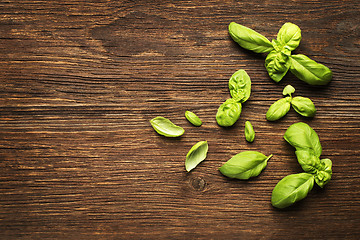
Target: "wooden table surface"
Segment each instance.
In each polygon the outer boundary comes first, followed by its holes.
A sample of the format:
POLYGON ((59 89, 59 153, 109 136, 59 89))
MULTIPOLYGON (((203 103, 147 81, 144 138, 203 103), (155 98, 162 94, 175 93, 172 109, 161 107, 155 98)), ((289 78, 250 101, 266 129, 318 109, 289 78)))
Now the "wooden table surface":
POLYGON ((358 0, 321 0, 295 1, 255 0, 235 1, 223 0, 201 1, 90 1, 2 0, 0 7, 0 239, 359 239, 360 229, 360 92, 360 4, 358 0), (333 79, 329 85, 322 87, 309 86, 290 73, 278 84, 270 79, 264 66, 265 55, 252 53, 241 48, 228 36, 227 27, 233 21, 245 25, 272 39, 284 22, 293 22, 302 29, 302 44, 293 52, 305 54, 333 70, 333 79), (290 124, 301 121, 307 123, 318 133, 323 149, 322 157, 333 160, 333 178, 323 190, 315 186, 306 199, 285 210, 276 210, 270 203, 272 189, 280 179, 289 174, 301 172, 292 147, 282 138, 290 124), (238 69, 246 69, 252 80, 252 95, 244 105, 239 121, 231 129, 217 126, 215 115, 220 104, 230 97, 227 84, 231 75, 238 69), (259 176, 248 181, 232 180, 221 175, 218 168, 235 154, 246 150, 253 150, 273 155, 266 168, 259 176), (300 117, 293 109, 281 121, 266 122, 265 114, 269 106, 282 96, 282 88, 289 84, 296 88, 295 96, 311 97, 317 108, 317 115, 312 119, 300 117), (159 136, 148 121, 157 116, 166 117, 185 129, 185 135, 176 139, 159 136), (185 157, 192 145, 201 140, 208 140, 209 150, 206 160, 188 174, 184 167, 185 157), (251 145, 244 139, 244 123, 250 119, 256 131, 256 139, 251 145), (202 127, 194 127, 183 117, 186 110, 194 111, 203 121, 202 127))

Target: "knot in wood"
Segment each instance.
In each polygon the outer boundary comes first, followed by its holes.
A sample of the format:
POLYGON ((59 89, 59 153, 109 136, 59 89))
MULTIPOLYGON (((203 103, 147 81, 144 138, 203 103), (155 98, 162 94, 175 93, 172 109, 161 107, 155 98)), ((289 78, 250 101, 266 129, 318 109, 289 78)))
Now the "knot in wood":
POLYGON ((206 181, 201 177, 195 177, 190 180, 191 187, 192 186, 195 190, 199 191, 203 191, 205 189, 206 185, 206 181))

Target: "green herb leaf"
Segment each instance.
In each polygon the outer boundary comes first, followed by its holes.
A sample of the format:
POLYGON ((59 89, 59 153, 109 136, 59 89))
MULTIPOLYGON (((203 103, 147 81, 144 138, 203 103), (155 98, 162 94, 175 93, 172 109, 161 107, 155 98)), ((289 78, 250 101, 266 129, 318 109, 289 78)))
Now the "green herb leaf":
POLYGON ((301 32, 300 28, 296 25, 292 23, 287 22, 282 26, 277 35, 277 41, 284 47, 291 51, 292 51, 297 48, 301 40, 301 32))
POLYGON ((255 137, 255 132, 252 125, 250 121, 246 121, 245 124, 245 135, 246 141, 251 142, 253 142, 255 137))
POLYGON ((186 119, 195 126, 201 126, 202 124, 202 122, 200 118, 194 113, 190 111, 186 111, 185 114, 186 119))
POLYGON ((301 115, 307 117, 313 117, 316 113, 316 109, 314 103, 308 98, 302 97, 298 96, 300 97, 295 97, 291 100, 291 104, 295 111, 301 115))
POLYGON ((290 53, 279 52, 274 50, 270 52, 267 56, 265 60, 265 66, 267 70, 270 77, 276 82, 277 82, 281 81, 284 76, 285 76, 289 69, 291 64, 291 62, 289 59, 289 55, 290 53))
POLYGON ((291 64, 290 71, 297 77, 301 80, 311 85, 325 85, 329 83, 331 81, 332 77, 332 72, 330 69, 323 65, 318 63, 304 55, 300 54, 296 55, 292 55, 291 58, 291 64))
POLYGON ((280 180, 277 184, 273 190, 271 200, 272 205, 277 208, 285 208, 303 199, 307 196, 308 192, 310 192, 313 187, 314 183, 314 175, 307 173, 301 173, 289 175, 280 180))
POLYGON ((283 93, 282 93, 284 96, 289 95, 291 98, 291 93, 292 95, 295 91, 295 88, 293 86, 289 85, 288 85, 283 89, 283 93))
POLYGON ((298 161, 304 171, 309 173, 316 174, 316 173, 321 167, 321 163, 319 157, 315 156, 312 150, 298 150, 295 152, 298 161))
POLYGON ((294 147, 295 147, 297 151, 300 150, 311 151, 316 157, 320 157, 320 156, 322 152, 322 148, 317 134, 308 124, 301 122, 293 124, 287 129, 287 130, 284 135, 284 139, 290 144, 294 147))
POLYGON ((242 107, 241 103, 236 102, 234 99, 230 98, 225 101, 219 108, 217 112, 216 117, 217 122, 220 126, 227 127, 232 126, 239 118, 241 113, 242 107))
POLYGON ((168 137, 178 137, 184 134, 184 130, 182 127, 178 126, 173 123, 172 123, 169 119, 159 116, 150 120, 150 122, 155 131, 159 134, 168 137))
POLYGON ((239 44, 242 47, 249 50, 253 51, 257 53, 262 53, 269 52, 274 49, 271 43, 267 38, 255 31, 249 28, 231 21, 229 25, 229 33, 233 40, 239 44))
POLYGON ((286 115, 290 108, 291 97, 287 97, 279 100, 278 100, 271 105, 266 114, 266 119, 269 121, 275 121, 281 118, 286 115))
POLYGON ((186 156, 185 165, 186 171, 190 172, 193 169, 206 158, 208 150, 208 145, 207 141, 201 141, 197 143, 196 143, 189 151, 186 156))
POLYGON ((246 101, 250 96, 251 92, 251 80, 249 76, 246 72, 245 70, 237 70, 231 77, 229 81, 229 88, 231 96, 237 101, 242 103, 246 101))
POLYGON ((321 167, 317 172, 315 176, 315 182, 322 188, 329 182, 332 176, 332 161, 329 159, 322 159, 321 162, 321 167))
POLYGON ((245 180, 259 175, 266 166, 268 160, 273 156, 271 155, 267 157, 263 154, 259 152, 253 151, 244 151, 234 156, 219 168, 219 171, 224 175, 230 178, 233 178, 245 180))

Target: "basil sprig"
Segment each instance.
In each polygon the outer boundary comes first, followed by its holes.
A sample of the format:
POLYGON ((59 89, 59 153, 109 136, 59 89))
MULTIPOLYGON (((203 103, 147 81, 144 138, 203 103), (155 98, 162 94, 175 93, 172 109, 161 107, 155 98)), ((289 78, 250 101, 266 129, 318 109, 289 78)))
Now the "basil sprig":
POLYGON ((315 181, 322 189, 330 180, 332 175, 332 163, 330 159, 320 159, 322 148, 317 134, 310 126, 302 122, 291 125, 284 134, 284 139, 296 149, 296 155, 299 163, 305 172, 297 174, 293 174, 285 177, 279 181, 273 190, 271 201, 273 206, 279 208, 285 208, 301 200, 306 197, 313 187, 315 181))
POLYGON ((295 92, 295 88, 294 88, 290 85, 288 85, 284 88, 283 93, 284 96, 289 95, 288 97, 285 97, 273 103, 269 108, 266 114, 266 119, 269 121, 275 121, 281 118, 286 115, 286 113, 290 110, 290 106, 292 106, 296 112, 303 116, 308 117, 313 117, 316 113, 316 109, 314 104, 309 98, 297 96, 298 97, 292 97, 291 94, 295 92))
POLYGON ((233 40, 239 44, 243 48, 259 53, 268 53, 268 54, 265 60, 265 66, 270 77, 276 82, 280 82, 289 70, 299 79, 311 85, 327 85, 332 78, 332 71, 324 65, 318 63, 302 54, 292 55, 291 52, 297 48, 301 40, 301 30, 297 25, 287 22, 281 27, 277 35, 277 38, 272 40, 271 42, 265 37, 259 33, 249 28, 231 21, 229 25, 229 33, 233 40))
POLYGON ((242 108, 242 104, 249 99, 251 92, 251 80, 249 76, 245 70, 237 70, 231 77, 228 84, 229 88, 230 94, 232 98, 227 99, 218 109, 216 116, 217 124, 224 127, 229 127, 233 125, 239 118, 241 113, 242 108))
POLYGON ((267 165, 268 160, 272 157, 272 155, 266 156, 260 152, 254 151, 244 151, 234 156, 219 168, 219 171, 224 175, 230 178, 234 178, 244 180, 246 180, 252 177, 258 176, 267 165))

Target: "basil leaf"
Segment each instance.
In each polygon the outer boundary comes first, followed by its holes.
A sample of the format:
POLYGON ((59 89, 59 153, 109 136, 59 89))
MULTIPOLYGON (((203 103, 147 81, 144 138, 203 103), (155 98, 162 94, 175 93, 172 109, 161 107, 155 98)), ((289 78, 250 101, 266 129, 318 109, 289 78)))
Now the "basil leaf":
POLYGON ((296 55, 291 55, 290 60, 291 58, 291 64, 290 71, 297 77, 301 80, 311 85, 325 85, 329 83, 331 81, 332 77, 332 72, 330 69, 323 65, 318 63, 304 55, 300 54, 296 55))
POLYGON ((251 142, 253 142, 255 137, 255 132, 252 125, 250 121, 246 121, 245 124, 245 135, 246 141, 251 142))
POLYGON ((219 168, 219 171, 224 175, 230 178, 233 178, 245 180, 259 175, 266 166, 268 160, 273 156, 271 155, 267 157, 263 154, 259 152, 253 151, 244 151, 234 156, 219 168))
POLYGON ((178 137, 184 134, 184 130, 182 127, 178 126, 173 123, 172 123, 169 119, 159 116, 150 120, 150 122, 155 131, 159 134, 168 137, 178 137))
POLYGON ((287 130, 284 135, 284 139, 290 144, 298 150, 312 151, 312 152, 316 157, 320 157, 320 156, 322 152, 322 148, 317 134, 308 124, 301 122, 297 122, 299 123, 292 124, 287 130))
POLYGON ((332 161, 329 159, 323 159, 319 162, 321 162, 321 169, 316 173, 315 178, 315 182, 322 188, 330 181, 332 174, 332 161))
POLYGON ((231 21, 229 25, 229 33, 233 40, 239 44, 242 47, 249 50, 253 51, 257 53, 262 53, 269 52, 274 49, 271 43, 267 38, 255 31, 249 28, 231 21))
POLYGON ((241 103, 236 102, 234 99, 230 98, 225 101, 219 108, 216 115, 217 124, 224 127, 228 127, 233 125, 239 118, 241 113, 242 107, 241 103))
POLYGON ((271 105, 266 114, 266 119, 269 121, 275 121, 281 118, 286 115, 290 108, 291 97, 287 97, 279 100, 278 100, 271 105))
POLYGON ((287 85, 283 90, 282 94, 285 96, 288 95, 291 97, 291 94, 295 92, 295 88, 293 86, 289 85, 287 85))
POLYGON ((185 114, 186 119, 195 126, 201 126, 202 124, 202 122, 200 118, 194 113, 190 111, 186 111, 185 114))
POLYGON ((295 97, 291 100, 291 104, 295 111, 301 115, 307 117, 313 117, 316 113, 316 109, 314 103, 308 98, 302 97, 298 96, 300 97, 295 97))
POLYGON ((185 165, 185 167, 188 172, 192 170, 193 169, 206 158, 208 150, 208 145, 207 141, 201 141, 197 143, 189 150, 189 151, 186 156, 185 165))
POLYGON ((265 66, 267 70, 270 77, 276 82, 277 82, 281 81, 288 71, 290 67, 291 63, 288 55, 286 55, 290 53, 279 52, 274 50, 270 52, 267 56, 265 60, 265 66))
POLYGON ((316 173, 318 169, 320 169, 322 165, 321 164, 319 157, 315 156, 313 152, 312 151, 304 150, 297 150, 295 153, 297 157, 297 159, 303 170, 306 172, 315 174, 316 173))
POLYGON ((314 183, 314 175, 307 173, 300 173, 298 174, 292 174, 285 177, 279 181, 273 190, 271 200, 272 205, 277 208, 285 208, 303 199, 307 196, 308 192, 310 192, 313 187, 314 183))
POLYGON ((250 97, 251 91, 251 80, 249 76, 246 72, 245 70, 237 70, 231 77, 229 81, 229 88, 231 96, 237 101, 242 103, 246 101, 250 97))
POLYGON ((300 28, 296 25, 292 23, 287 22, 282 26, 277 35, 277 41, 284 47, 291 51, 292 51, 297 48, 301 40, 301 32, 300 28))

